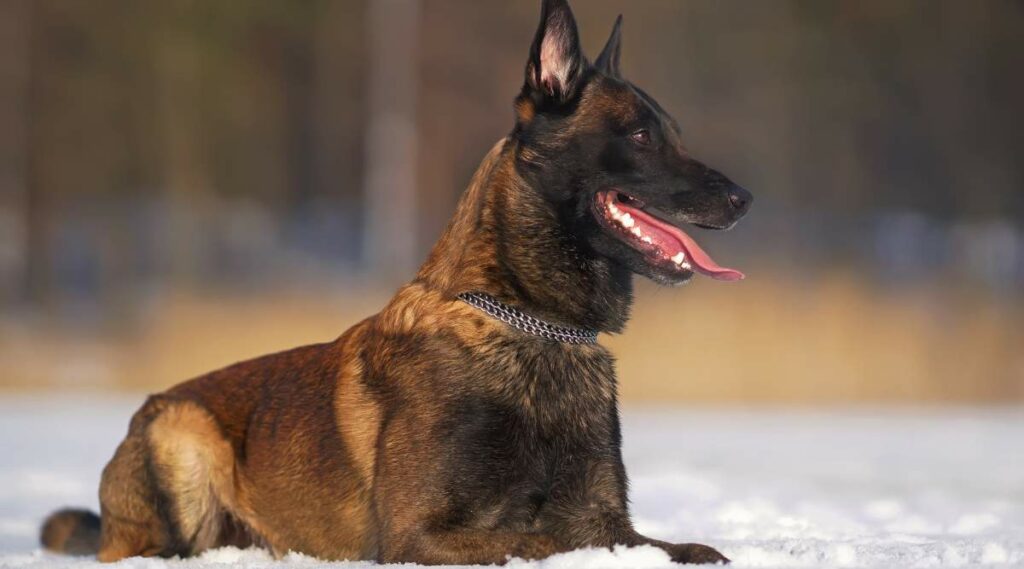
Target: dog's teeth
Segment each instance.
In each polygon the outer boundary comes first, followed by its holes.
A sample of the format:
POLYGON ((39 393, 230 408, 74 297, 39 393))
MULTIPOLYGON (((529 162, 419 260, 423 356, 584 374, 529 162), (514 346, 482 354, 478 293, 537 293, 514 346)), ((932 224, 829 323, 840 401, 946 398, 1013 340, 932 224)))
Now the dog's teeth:
POLYGON ((640 239, 644 242, 648 244, 650 244, 652 243, 652 239, 648 236, 644 236, 640 239))
POLYGON ((642 237, 642 233, 640 229, 637 227, 633 227, 632 232, 634 235, 638 237, 642 237))
POLYGON ((621 218, 622 223, 626 228, 630 228, 634 226, 635 222, 629 213, 624 213, 621 218))
POLYGON ((671 258, 672 261, 677 264, 681 265, 684 263, 685 259, 685 254, 682 252, 678 252, 676 255, 671 258))
POLYGON ((691 264, 688 262, 684 262, 680 264, 680 267, 686 270, 691 270, 692 268, 691 264))

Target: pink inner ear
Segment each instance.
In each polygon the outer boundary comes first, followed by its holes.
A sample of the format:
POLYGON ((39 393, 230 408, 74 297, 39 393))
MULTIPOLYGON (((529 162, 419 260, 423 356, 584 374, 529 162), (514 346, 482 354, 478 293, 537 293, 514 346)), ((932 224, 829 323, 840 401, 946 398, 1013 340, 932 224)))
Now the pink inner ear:
POLYGON ((557 20, 550 23, 545 33, 540 52, 540 83, 549 93, 553 95, 567 84, 569 73, 571 69, 571 63, 569 53, 569 43, 567 30, 563 22, 557 20))

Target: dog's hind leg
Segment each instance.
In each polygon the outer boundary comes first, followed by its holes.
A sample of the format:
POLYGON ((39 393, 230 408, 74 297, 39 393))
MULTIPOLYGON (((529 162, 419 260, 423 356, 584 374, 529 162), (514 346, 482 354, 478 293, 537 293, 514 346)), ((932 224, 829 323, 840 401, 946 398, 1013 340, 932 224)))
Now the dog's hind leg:
POLYGON ((250 543, 233 516, 235 453, 210 413, 195 403, 157 398, 150 399, 134 418, 128 436, 104 471, 101 487, 102 529, 98 560, 113 561, 131 556, 189 556, 219 545, 246 545, 250 543))
POLYGON ((150 453, 146 433, 148 426, 166 408, 166 402, 156 397, 149 399, 133 416, 128 433, 103 471, 100 485, 101 531, 97 554, 99 561, 112 562, 128 557, 160 555, 173 547, 173 532, 161 508, 164 503, 150 467, 150 453))
POLYGON ((214 418, 208 411, 195 403, 182 401, 172 403, 149 425, 147 435, 150 452, 150 467, 156 477, 158 485, 168 500, 168 515, 187 554, 193 554, 224 544, 226 536, 235 534, 232 519, 236 512, 235 469, 236 464, 234 450, 214 418))

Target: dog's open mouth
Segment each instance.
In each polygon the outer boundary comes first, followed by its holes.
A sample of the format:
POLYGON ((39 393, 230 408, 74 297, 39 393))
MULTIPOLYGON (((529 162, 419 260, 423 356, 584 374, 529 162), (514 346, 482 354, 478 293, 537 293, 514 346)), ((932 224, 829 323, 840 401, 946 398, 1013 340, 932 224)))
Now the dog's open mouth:
POLYGON ((596 207, 605 225, 625 242, 643 254, 651 263, 681 272, 695 271, 718 280, 733 281, 744 279, 743 272, 720 266, 682 229, 643 210, 643 204, 627 195, 615 190, 602 190, 596 194, 596 207))

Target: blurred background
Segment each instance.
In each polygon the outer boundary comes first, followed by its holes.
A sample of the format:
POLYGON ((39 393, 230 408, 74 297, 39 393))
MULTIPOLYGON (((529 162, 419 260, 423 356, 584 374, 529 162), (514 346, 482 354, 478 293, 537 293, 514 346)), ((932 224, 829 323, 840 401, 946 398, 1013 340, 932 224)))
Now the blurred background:
MULTIPOLYGON (((334 338, 352 323, 376 311, 411 274, 437 237, 482 156, 512 125, 512 108, 539 13, 539 1, 419 0, 0 0, 0 392, 154 392, 196 374, 262 353, 334 338)), ((812 404, 821 403, 1021 402, 1024 396, 1024 3, 1013 1, 864 1, 577 0, 574 5, 585 48, 596 57, 618 12, 625 13, 623 71, 679 119, 692 152, 755 193, 753 213, 732 232, 697 236, 722 263, 745 270, 748 280, 732 285, 700 280, 682 289, 662 289, 640 281, 634 317, 624 335, 605 340, 617 354, 625 401, 812 404)))

